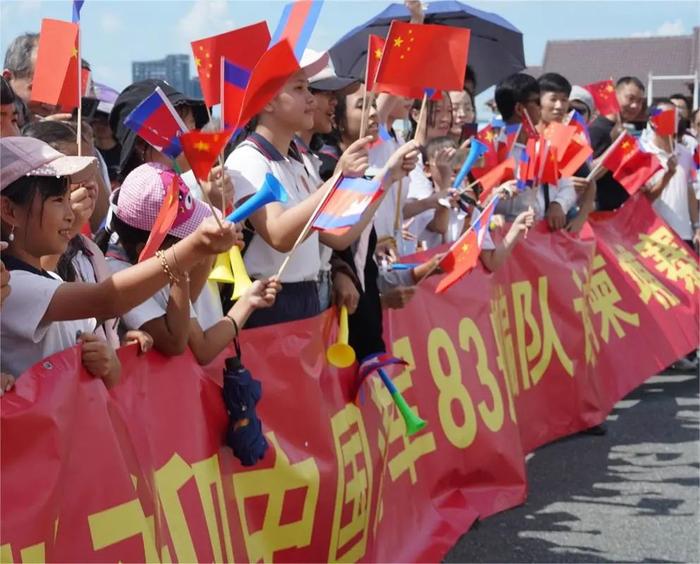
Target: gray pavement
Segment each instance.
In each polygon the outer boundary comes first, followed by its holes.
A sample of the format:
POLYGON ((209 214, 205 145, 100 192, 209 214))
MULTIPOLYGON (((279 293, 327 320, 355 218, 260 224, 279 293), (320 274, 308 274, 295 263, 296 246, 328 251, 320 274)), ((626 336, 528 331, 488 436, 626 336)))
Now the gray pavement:
POLYGON ((525 505, 487 519, 465 534, 444 558, 448 562, 700 562, 700 528, 699 521, 700 487, 700 399, 698 374, 667 373, 654 377, 617 404, 606 423, 608 432, 605 436, 575 435, 538 449, 528 460, 529 495, 525 505))

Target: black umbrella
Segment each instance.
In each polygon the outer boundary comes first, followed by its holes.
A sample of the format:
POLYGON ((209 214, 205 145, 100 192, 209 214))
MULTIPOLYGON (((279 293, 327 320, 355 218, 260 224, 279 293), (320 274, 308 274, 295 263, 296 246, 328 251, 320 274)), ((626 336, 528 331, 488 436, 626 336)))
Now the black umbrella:
MULTIPOLYGON (((467 28, 471 30, 471 36, 469 54, 469 64, 476 74, 477 84, 475 95, 485 90, 507 76, 520 71, 526 67, 524 56, 522 33, 505 19, 495 14, 478 10, 456 0, 430 2, 425 13, 425 23, 467 28)), ((373 18, 349 32, 331 47, 329 51, 336 73, 340 76, 364 80, 368 38, 370 34, 386 37, 392 20, 410 21, 410 13, 403 4, 391 4, 383 11, 373 18)))

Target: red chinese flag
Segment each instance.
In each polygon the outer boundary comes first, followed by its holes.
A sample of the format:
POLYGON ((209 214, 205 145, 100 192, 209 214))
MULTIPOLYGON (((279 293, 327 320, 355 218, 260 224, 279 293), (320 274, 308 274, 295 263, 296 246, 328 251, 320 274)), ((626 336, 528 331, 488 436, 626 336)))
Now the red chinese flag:
POLYGON ((576 172, 593 154, 593 150, 584 137, 576 134, 572 139, 565 153, 559 162, 561 177, 572 177, 576 172))
POLYGON ((191 131, 193 132, 184 133, 179 137, 183 150, 195 176, 201 181, 207 181, 211 170, 214 163, 230 138, 232 133, 231 131, 213 132, 191 131))
POLYGON ((496 147, 498 136, 492 125, 489 124, 477 133, 475 137, 478 140, 488 147, 488 151, 483 156, 483 166, 477 167, 478 166, 472 167, 472 174, 477 178, 482 176, 499 164, 499 156, 496 147))
POLYGON ((79 88, 78 32, 78 25, 70 22, 43 18, 39 39, 37 57, 32 85, 31 100, 48 104, 60 106, 64 109, 69 111, 78 106, 79 88))
POLYGON ((556 155, 556 150, 547 142, 540 141, 540 144, 544 147, 541 152, 541 163, 540 184, 546 184, 555 185, 559 182, 560 175, 558 163, 556 155))
POLYGON ((639 150, 637 140, 625 131, 615 141, 607 151, 601 163, 601 165, 610 171, 616 171, 626 159, 639 150))
POLYGON ((462 90, 468 57, 470 30, 441 25, 412 24, 393 20, 391 25, 377 73, 376 82, 385 85, 392 85, 441 90, 462 90))
POLYGON ((244 126, 249 120, 260 112, 270 100, 276 96, 288 80, 300 70, 299 64, 288 41, 285 39, 276 44, 264 53, 253 70, 244 97, 240 114, 237 123, 238 128, 244 126))
POLYGON ((544 139, 548 141, 550 145, 555 151, 558 162, 560 162, 566 153, 570 143, 577 132, 577 128, 574 126, 566 125, 556 122, 551 122, 545 129, 543 133, 544 139))
POLYGON ((620 166, 614 171, 613 176, 626 190, 631 195, 635 194, 649 179, 653 175, 663 167, 654 154, 638 150, 622 162, 620 166))
POLYGON ((270 34, 265 21, 214 36, 198 40, 191 43, 195 65, 198 73, 204 99, 208 107, 220 103, 220 73, 221 57, 243 68, 252 69, 266 50, 270 42, 270 34))
POLYGON ((479 202, 483 203, 487 200, 494 188, 504 183, 505 181, 513 179, 516 164, 515 163, 515 159, 511 157, 484 174, 478 179, 482 188, 482 192, 479 198, 479 202))
POLYGON ((676 109, 675 107, 670 109, 664 110, 657 109, 652 111, 648 120, 653 124, 656 134, 664 136, 672 136, 676 134, 678 122, 676 109))
POLYGON ((173 179, 163 200, 161 207, 155 220, 148 239, 139 257, 139 263, 152 257, 162 244, 173 225, 177 216, 179 204, 179 189, 177 176, 173 176, 173 179))
POLYGON ((368 38, 368 46, 366 70, 365 80, 366 92, 370 92, 374 90, 376 76, 378 67, 381 60, 385 42, 385 40, 379 36, 370 34, 368 38))
POLYGON ((468 229, 454 245, 441 261, 440 268, 447 274, 439 282, 436 288, 436 293, 441 293, 445 291, 469 272, 477 265, 480 252, 477 239, 477 234, 474 229, 468 229))
POLYGON ((612 80, 607 80, 586 85, 584 88, 589 91, 594 99, 597 110, 602 115, 608 115, 620 113, 620 109, 617 98, 615 87, 612 80))

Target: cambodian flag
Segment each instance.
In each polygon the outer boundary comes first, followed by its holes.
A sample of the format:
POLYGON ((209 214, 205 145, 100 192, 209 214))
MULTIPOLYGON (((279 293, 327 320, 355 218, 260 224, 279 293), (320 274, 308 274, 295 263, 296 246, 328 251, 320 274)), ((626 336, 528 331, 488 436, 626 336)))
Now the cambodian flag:
POLYGON ((357 223, 368 206, 380 196, 382 183, 378 180, 370 180, 363 178, 348 178, 341 176, 326 197, 312 224, 312 228, 321 231, 330 231, 338 233, 342 233, 357 223))
POLYGON ((510 124, 512 125, 507 125, 500 131, 498 149, 498 161, 501 162, 507 159, 510 155, 514 145, 521 131, 521 124, 510 124))
POLYGON ((286 38, 292 47, 297 60, 301 60, 303 53, 309 42, 310 38, 319 16, 323 4, 323 0, 297 0, 286 5, 282 13, 280 20, 271 40, 270 45, 274 45, 281 40, 286 38))
POLYGON ((514 173, 518 190, 524 190, 532 186, 532 182, 528 177, 528 172, 530 160, 526 146, 519 144, 515 144, 513 148, 513 156, 515 160, 515 168, 514 173))
POLYGON ((155 91, 133 110, 123 123, 159 151, 173 159, 179 156, 182 151, 179 136, 187 131, 187 127, 181 119, 170 102, 158 86, 155 91))
POLYGON ((73 0, 72 13, 72 23, 80 23, 80 12, 84 3, 84 0, 73 0))
POLYGON ((224 123, 224 128, 232 128, 238 125, 238 120, 246 89, 250 79, 252 71, 228 61, 224 59, 223 66, 223 81, 222 110, 222 115, 224 123))

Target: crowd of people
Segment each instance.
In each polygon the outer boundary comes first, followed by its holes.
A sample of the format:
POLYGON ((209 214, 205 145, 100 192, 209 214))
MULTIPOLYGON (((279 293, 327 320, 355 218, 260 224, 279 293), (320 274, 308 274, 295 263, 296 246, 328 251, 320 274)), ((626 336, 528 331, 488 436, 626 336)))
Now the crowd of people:
MULTIPOLYGON (((198 185, 184 155, 175 163, 129 129, 123 120, 159 86, 189 129, 216 128, 202 100, 190 99, 159 79, 130 84, 114 101, 101 101, 79 128, 75 116, 30 99, 38 36, 29 32, 14 39, 5 56, 0 105, 1 224, 2 246, 2 392, 10 391, 16 378, 45 357, 80 343, 85 369, 111 387, 121 377, 116 348, 135 342, 143 352, 152 348, 167 356, 180 355, 189 347, 199 364, 208 364, 228 346, 242 329, 310 318, 335 305, 348 307, 351 344, 359 359, 384 351, 382 310, 407 306, 419 282, 436 269, 442 255, 406 270, 391 267, 403 256, 457 241, 479 210, 479 185, 470 174, 459 187, 452 186, 476 131, 475 74, 467 67, 463 91, 444 92, 427 103, 424 124, 420 119, 421 101, 384 93, 373 96, 367 110, 362 109, 366 91, 362 82, 337 76, 326 54, 306 50, 298 71, 228 146, 224 163, 213 168, 208 181, 198 185), (338 173, 348 177, 369 176, 382 180, 383 195, 364 211, 359 222, 342 234, 312 231, 296 249, 294 244, 338 173), (208 279, 217 256, 238 245, 253 284, 233 300, 231 288, 208 279), (230 224, 220 218, 260 190, 268 173, 276 176, 289 196, 287 202, 273 202, 255 211, 244 224, 230 224), (139 261, 171 183, 179 187, 177 218, 154 257, 139 261), (275 275, 289 257, 281 279, 275 275)), ((568 82, 565 69, 535 78, 519 72, 496 85, 495 98, 501 128, 528 120, 541 132, 552 122, 564 123, 574 109, 587 121, 594 155, 573 176, 519 191, 516 180, 505 181, 496 191, 500 198, 491 227, 510 225, 502 237, 484 239, 480 259, 487 270, 498 269, 535 221, 545 220, 551 231, 579 232, 593 210, 615 210, 629 195, 609 172, 595 164, 622 131, 641 130, 640 143, 658 158, 663 167, 642 189, 662 218, 692 248, 700 242, 699 191, 693 158, 700 136, 700 114, 681 93, 647 108, 643 82, 629 75, 616 81, 620 115, 598 115, 591 93, 568 82), (650 109, 676 107, 681 118, 676 139, 658 135, 647 119, 650 109)), ((420 3, 412 2, 414 24, 422 21, 420 3)), ((516 144, 525 144, 527 134, 522 130, 516 144)))

